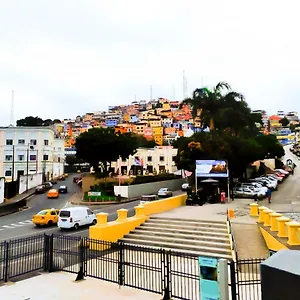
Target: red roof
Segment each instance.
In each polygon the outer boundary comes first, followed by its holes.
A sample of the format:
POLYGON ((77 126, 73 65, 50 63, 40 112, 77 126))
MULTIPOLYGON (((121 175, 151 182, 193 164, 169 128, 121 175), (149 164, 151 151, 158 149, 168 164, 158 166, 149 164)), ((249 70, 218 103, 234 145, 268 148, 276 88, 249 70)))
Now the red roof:
POLYGON ((273 121, 277 120, 278 121, 282 119, 282 118, 276 115, 273 115, 268 118, 271 120, 275 120, 273 121))

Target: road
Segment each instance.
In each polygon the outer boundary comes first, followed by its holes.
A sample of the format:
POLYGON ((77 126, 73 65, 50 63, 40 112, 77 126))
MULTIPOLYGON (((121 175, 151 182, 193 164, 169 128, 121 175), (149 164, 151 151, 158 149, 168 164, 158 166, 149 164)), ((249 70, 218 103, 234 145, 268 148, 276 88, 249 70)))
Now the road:
MULTIPOLYGON (((77 175, 71 175, 64 181, 58 182, 57 186, 62 185, 66 185, 68 188, 68 194, 61 194, 59 198, 49 200, 46 193, 32 196, 28 203, 29 209, 13 214, 1 217, 0 220, 0 242, 11 239, 36 235, 43 233, 52 234, 60 234, 87 237, 88 235, 88 228, 82 228, 77 231, 69 230, 71 231, 61 231, 57 226, 36 228, 31 221, 33 215, 43 209, 55 207, 59 209, 71 205, 67 202, 73 194, 80 191, 80 189, 73 181, 73 177, 77 175)), ((140 203, 140 199, 132 202, 119 204, 101 206, 101 207, 95 205, 91 207, 95 213, 104 212, 109 213, 108 221, 112 221, 116 219, 117 215, 116 211, 121 208, 128 209, 128 217, 135 215, 134 207, 140 203)), ((182 191, 177 191, 173 194, 180 194, 182 191)))

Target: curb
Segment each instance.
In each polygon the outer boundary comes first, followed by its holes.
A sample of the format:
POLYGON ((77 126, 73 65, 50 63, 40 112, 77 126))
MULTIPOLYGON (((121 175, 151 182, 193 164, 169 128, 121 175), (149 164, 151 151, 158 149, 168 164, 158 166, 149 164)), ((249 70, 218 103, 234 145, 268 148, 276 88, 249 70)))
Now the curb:
POLYGON ((129 203, 140 199, 140 197, 139 197, 137 198, 136 198, 124 201, 118 202, 106 201, 108 202, 82 202, 84 201, 76 202, 71 201, 69 202, 73 205, 100 205, 98 206, 105 205, 113 205, 129 203))
POLYGON ((20 211, 21 208, 26 206, 26 202, 25 201, 24 205, 20 205, 22 201, 24 201, 36 193, 34 192, 31 193, 25 196, 17 201, 12 203, 6 202, 0 205, 0 217, 3 216, 9 215, 20 211))

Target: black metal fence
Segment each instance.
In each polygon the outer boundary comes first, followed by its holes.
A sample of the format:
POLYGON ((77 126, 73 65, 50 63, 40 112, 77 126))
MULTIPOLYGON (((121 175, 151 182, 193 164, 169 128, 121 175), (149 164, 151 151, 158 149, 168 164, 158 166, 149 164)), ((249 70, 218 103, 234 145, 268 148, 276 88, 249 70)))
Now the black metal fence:
MULTIPOLYGON (((120 242, 114 243, 72 236, 42 234, 0 243, 0 281, 8 282, 21 279, 37 274, 41 271, 51 272, 56 271, 63 271, 76 274, 78 279, 89 277, 97 278, 118 284, 164 295, 164 299, 199 299, 200 294, 198 256, 163 249, 124 244, 120 242)), ((229 280, 228 288, 232 300, 238 299, 242 300, 247 299, 256 300, 260 299, 260 265, 262 259, 243 260, 236 263, 232 261, 228 262, 229 280)))

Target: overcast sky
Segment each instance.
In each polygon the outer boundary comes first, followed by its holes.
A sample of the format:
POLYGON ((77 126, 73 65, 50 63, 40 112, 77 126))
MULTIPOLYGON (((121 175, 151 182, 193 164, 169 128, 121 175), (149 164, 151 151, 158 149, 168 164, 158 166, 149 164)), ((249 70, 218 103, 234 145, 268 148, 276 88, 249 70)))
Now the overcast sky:
POLYGON ((47 118, 67 118, 93 111, 106 110, 109 105, 128 104, 135 100, 149 100, 151 84, 153 97, 164 97, 181 100, 183 96, 182 74, 185 69, 189 94, 203 83, 209 87, 220 81, 226 81, 231 84, 232 88, 244 94, 251 108, 256 109, 265 109, 272 113, 278 110, 293 110, 300 111, 300 101, 299 81, 300 77, 299 6, 296 1, 279 1, 208 0, 204 1, 194 0, 135 0, 0 0, 0 125, 9 125, 12 89, 14 89, 14 120, 31 115, 47 118))

